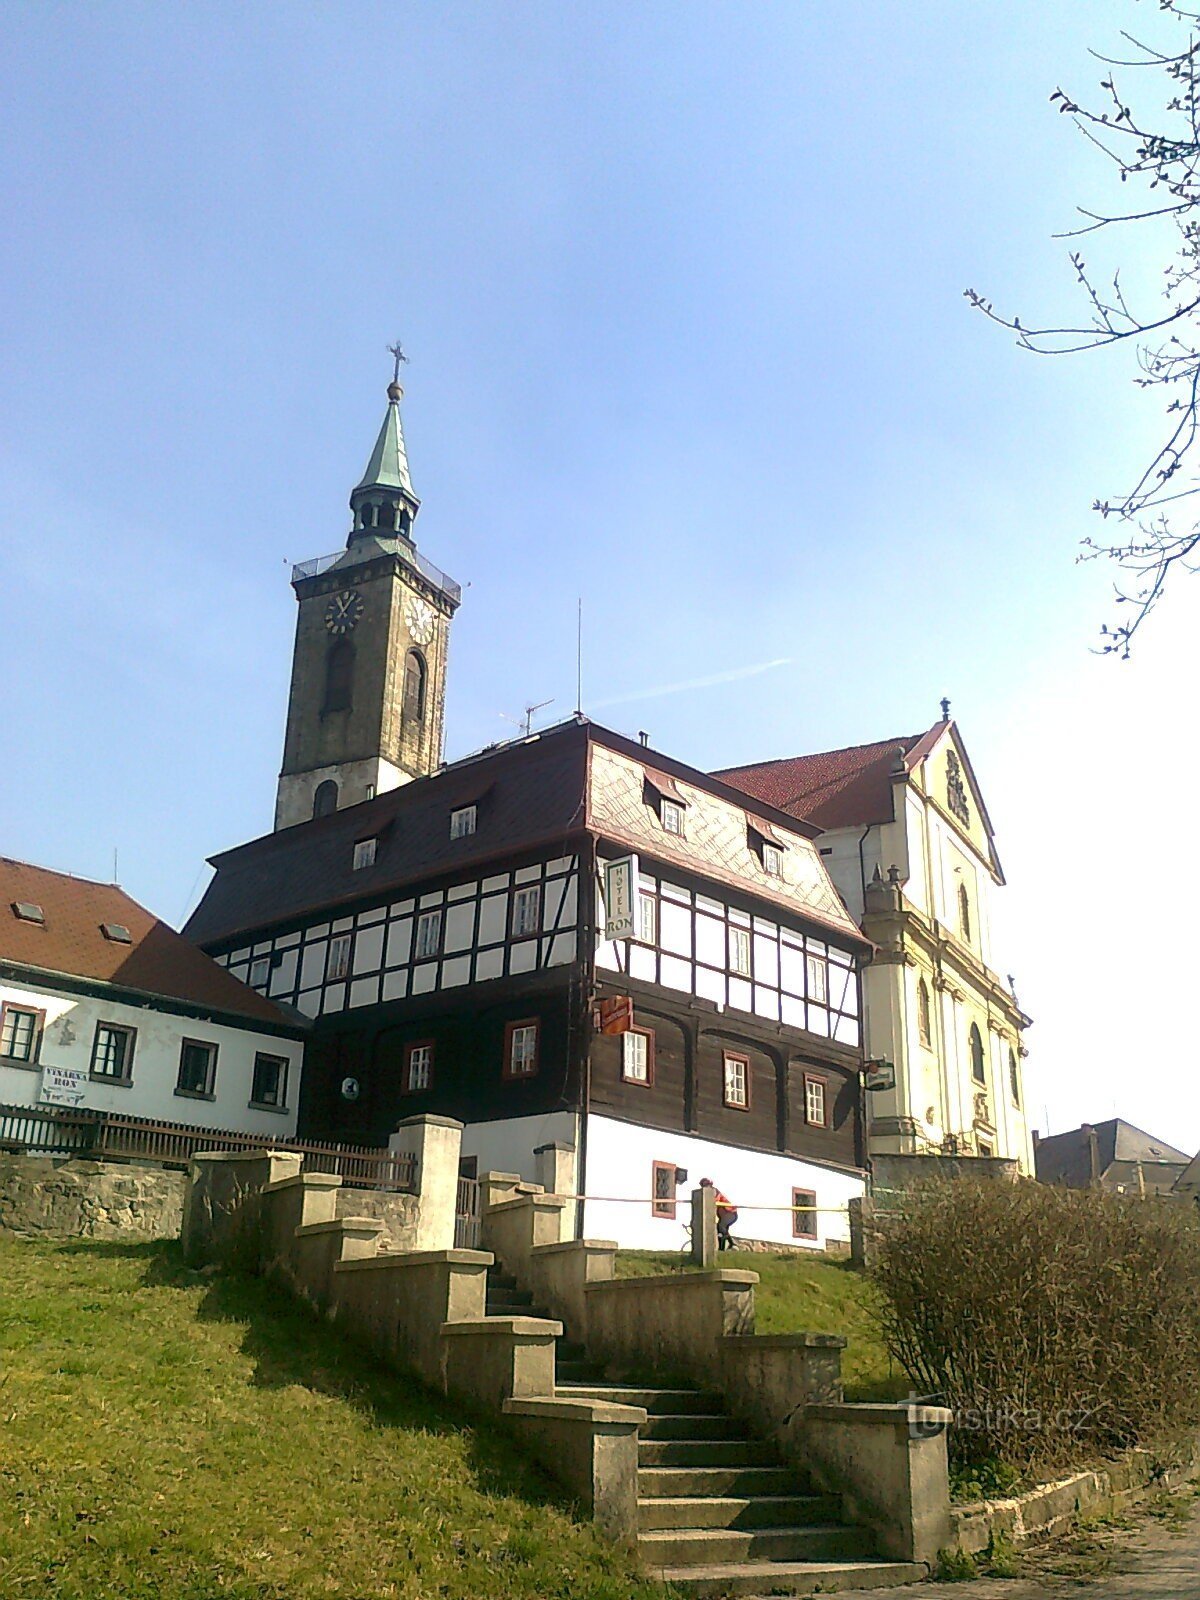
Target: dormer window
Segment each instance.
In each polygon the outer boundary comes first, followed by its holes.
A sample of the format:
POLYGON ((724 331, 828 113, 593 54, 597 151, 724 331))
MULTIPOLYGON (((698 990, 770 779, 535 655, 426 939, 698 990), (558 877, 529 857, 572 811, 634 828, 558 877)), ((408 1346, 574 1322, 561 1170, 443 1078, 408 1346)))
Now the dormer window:
POLYGON ((378 841, 377 837, 372 836, 358 841, 354 844, 352 869, 356 871, 375 865, 378 841))
POLYGON ((130 931, 126 926, 113 923, 102 923, 101 930, 104 938, 111 942, 126 944, 132 944, 132 939, 130 931))
POLYGON ((667 775, 648 768, 644 770, 644 801, 657 811, 663 831, 681 837, 685 836, 685 823, 687 800, 675 781, 667 775))
POLYGON ((475 834, 477 830, 477 806, 473 804, 450 811, 450 838, 454 840, 475 834))
POLYGON ((747 820, 747 841, 751 852, 757 855, 765 874, 772 877, 782 879, 784 875, 784 853, 787 847, 786 840, 778 835, 769 824, 760 819, 750 816, 747 820))
POLYGON ((39 925, 44 925, 45 917, 42 905, 30 902, 13 902, 11 906, 16 919, 39 925))
POLYGON ((685 812, 683 806, 672 800, 662 799, 660 803, 660 818, 662 826, 665 832, 680 836, 684 835, 685 812))

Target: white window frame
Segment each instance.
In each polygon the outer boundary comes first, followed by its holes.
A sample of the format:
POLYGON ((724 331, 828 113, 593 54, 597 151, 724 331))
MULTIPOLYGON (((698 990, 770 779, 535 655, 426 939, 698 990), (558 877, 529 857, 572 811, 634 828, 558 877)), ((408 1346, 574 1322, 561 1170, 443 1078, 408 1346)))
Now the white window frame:
POLYGON ((749 930, 729 925, 728 930, 727 947, 729 973, 747 978, 751 977, 751 936, 749 930), (744 965, 739 963, 736 957, 736 952, 744 950, 744 965))
POLYGON ((188 1037, 181 1040, 180 1055, 174 1094, 186 1097, 216 1100, 216 1079, 219 1049, 215 1042, 188 1037), (189 1048, 204 1051, 207 1063, 203 1090, 185 1087, 182 1080, 185 1056, 189 1048))
POLYGON ((644 1086, 651 1086, 653 1078, 654 1037, 651 1031, 643 1028, 630 1028, 622 1036, 622 1064, 621 1073, 622 1081, 644 1086))
POLYGON ((356 871, 373 866, 376 862, 378 838, 374 836, 354 842, 352 869, 356 871))
POLYGON ((524 1080, 536 1075, 539 1069, 540 1041, 540 1020, 529 1019, 512 1023, 508 1029, 508 1051, 504 1075, 507 1080, 524 1080))
POLYGON ((762 863, 764 872, 768 875, 779 879, 783 879, 783 850, 777 845, 764 841, 762 845, 762 863))
POLYGON ((824 1128, 828 1126, 828 1100, 827 1085, 825 1079, 815 1074, 806 1073, 804 1079, 805 1107, 805 1120, 807 1125, 824 1128))
POLYGON ((420 961, 435 958, 439 955, 442 941, 442 908, 421 912, 417 918, 414 945, 414 960, 420 961))
POLYGON ((658 906, 656 898, 652 891, 640 890, 638 896, 638 917, 635 937, 637 942, 656 946, 658 937, 658 906))
POLYGON ((326 982, 344 981, 349 976, 352 950, 352 934, 348 932, 330 937, 326 969, 326 982))
POLYGON ((264 987, 269 984, 271 965, 271 956, 261 956, 253 959, 250 964, 248 978, 249 986, 255 988, 264 987))
POLYGON ((805 965, 807 998, 812 1002, 829 1006, 829 981, 828 962, 826 958, 811 953, 806 955, 805 965))
POLYGON ((453 809, 450 814, 450 839, 454 840, 476 834, 477 828, 477 808, 475 804, 453 809))
POLYGON ((406 1049, 404 1068, 404 1090, 408 1093, 416 1093, 428 1090, 431 1085, 435 1053, 435 1043, 431 1039, 412 1042, 406 1049))
POLYGON ((541 883, 535 883, 518 887, 513 892, 510 926, 511 936, 515 939, 533 936, 540 932, 542 896, 541 883))
POLYGON ((89 1076, 101 1082, 127 1084, 132 1083, 132 1068, 136 1039, 136 1030, 132 1027, 100 1020, 97 1024, 93 1039, 89 1076), (126 1041, 122 1062, 122 1070, 119 1074, 103 1070, 97 1066, 102 1057, 100 1046, 102 1034, 111 1037, 119 1034, 126 1041))
POLYGON ((685 836, 685 808, 680 802, 661 796, 659 806, 660 823, 665 832, 681 837, 685 836))
POLYGON ((748 1057, 740 1053, 725 1051, 723 1055, 723 1103, 729 1108, 748 1111, 750 1107, 750 1063, 748 1057))

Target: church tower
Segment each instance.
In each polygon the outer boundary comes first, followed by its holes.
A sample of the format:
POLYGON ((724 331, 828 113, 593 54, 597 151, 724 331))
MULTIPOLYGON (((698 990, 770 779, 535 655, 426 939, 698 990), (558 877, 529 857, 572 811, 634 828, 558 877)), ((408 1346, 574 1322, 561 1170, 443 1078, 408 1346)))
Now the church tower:
POLYGON ((277 791, 276 830, 358 803, 437 769, 442 762, 445 677, 450 623, 461 598, 460 587, 418 553, 412 530, 420 504, 412 488, 400 416, 401 387, 396 379, 388 388, 388 407, 364 476, 350 494, 352 525, 345 550, 295 566, 291 579, 299 605, 283 762, 277 791))

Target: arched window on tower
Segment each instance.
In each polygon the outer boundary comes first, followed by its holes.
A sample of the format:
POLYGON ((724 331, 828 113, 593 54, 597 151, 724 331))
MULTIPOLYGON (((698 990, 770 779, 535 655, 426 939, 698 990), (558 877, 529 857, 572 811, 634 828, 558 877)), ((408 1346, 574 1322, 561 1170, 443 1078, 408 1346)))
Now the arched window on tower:
POLYGON ((1014 1107, 1020 1108, 1021 1102, 1019 1076, 1017 1058, 1015 1052, 1010 1048, 1008 1052, 1008 1063, 1011 1099, 1014 1107))
POLYGON ((328 649, 325 665, 325 692, 322 713, 328 713, 351 709, 354 665, 354 647, 350 640, 342 638, 334 642, 328 649))
POLYGON ((425 662, 419 651, 411 650, 406 657, 403 697, 403 720, 406 724, 423 722, 425 716, 427 671, 425 662))
POLYGON ((977 1024, 972 1022, 969 1033, 969 1044, 972 1078, 981 1085, 986 1085, 984 1050, 981 1034, 977 1024))
POLYGON ((338 791, 338 785, 333 779, 326 779, 318 786, 314 794, 312 817, 316 819, 330 815, 337 809, 338 791))
POLYGON ((366 528, 373 526, 375 508, 370 502, 363 502, 359 508, 359 518, 361 527, 366 528))
POLYGON ((969 943, 971 939, 971 912, 969 896, 965 884, 960 884, 958 890, 958 903, 960 932, 963 939, 969 943))
POLYGON ((923 976, 919 981, 917 992, 917 1008, 918 1030, 920 1043, 927 1048, 931 1046, 930 992, 923 976))
POLYGON ((377 526, 382 529, 393 530, 395 526, 395 506, 391 502, 379 506, 377 518, 377 526))
POLYGON ((403 537, 410 537, 411 521, 411 516, 407 508, 401 507, 398 519, 398 530, 403 537))

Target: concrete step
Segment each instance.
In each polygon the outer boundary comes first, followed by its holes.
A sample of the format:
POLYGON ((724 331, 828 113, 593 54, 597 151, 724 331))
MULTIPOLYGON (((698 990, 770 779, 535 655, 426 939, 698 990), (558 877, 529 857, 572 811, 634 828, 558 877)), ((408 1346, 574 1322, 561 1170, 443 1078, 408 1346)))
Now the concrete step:
POLYGON ((768 1526, 744 1529, 724 1528, 691 1528, 651 1530, 638 1534, 638 1549, 645 1563, 652 1568, 779 1561, 850 1561, 872 1556, 875 1548, 871 1531, 861 1526, 835 1524, 768 1526))
POLYGON ((692 1413, 713 1415, 721 1412, 723 1403, 720 1396, 696 1390, 632 1386, 617 1382, 591 1381, 571 1386, 573 1397, 608 1400, 617 1403, 640 1406, 655 1415, 667 1413, 677 1415, 692 1413))
POLYGON ((532 1313, 533 1295, 516 1291, 505 1291, 493 1293, 489 1290, 486 1299, 487 1314, 532 1314, 543 1315, 540 1311, 532 1313))
POLYGON ((810 1494, 730 1496, 698 1496, 685 1495, 639 1498, 639 1525, 642 1530, 721 1528, 739 1529, 837 1523, 840 1514, 840 1502, 837 1496, 810 1494))
POLYGON ((666 1466, 640 1467, 638 1477, 639 1497, 647 1499, 661 1497, 737 1497, 799 1495, 810 1493, 807 1476, 795 1468, 776 1465, 766 1466, 731 1466, 694 1467, 666 1466))
POLYGON ((640 1438, 645 1439, 746 1439, 748 1435, 745 1426, 735 1419, 719 1413, 681 1413, 657 1412, 648 1416, 646 1424, 640 1429, 640 1438))
POLYGON ((654 1574, 672 1585, 675 1592, 694 1600, 723 1600, 727 1597, 802 1596, 824 1595, 845 1590, 888 1588, 917 1582, 928 1575, 921 1564, 870 1560, 842 1562, 781 1562, 715 1563, 704 1566, 658 1568, 654 1574))
POLYGON ((639 1467, 669 1466, 686 1467, 778 1466, 778 1457, 771 1445, 747 1439, 723 1440, 665 1440, 639 1439, 639 1467))

